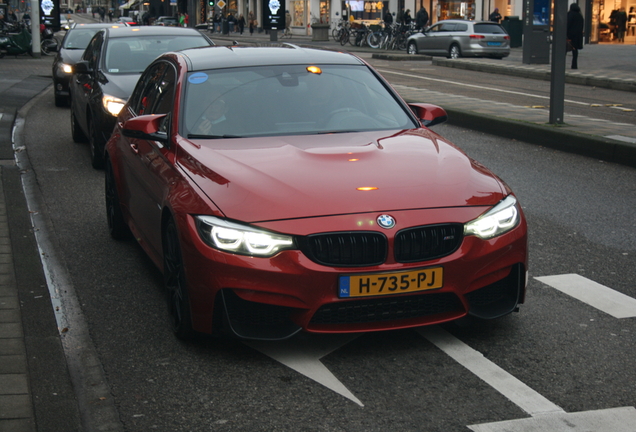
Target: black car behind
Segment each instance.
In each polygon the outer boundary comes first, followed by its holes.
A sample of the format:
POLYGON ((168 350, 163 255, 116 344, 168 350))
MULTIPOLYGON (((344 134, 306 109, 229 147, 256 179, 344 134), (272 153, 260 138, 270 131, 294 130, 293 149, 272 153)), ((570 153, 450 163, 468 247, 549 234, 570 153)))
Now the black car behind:
POLYGON ((71 123, 73 140, 77 142, 89 141, 92 167, 101 168, 103 164, 104 145, 111 134, 118 114, 133 90, 141 73, 158 56, 169 51, 215 45, 211 40, 195 29, 157 26, 106 28, 101 30, 92 38, 81 59, 75 66, 70 88, 71 98, 71 123))

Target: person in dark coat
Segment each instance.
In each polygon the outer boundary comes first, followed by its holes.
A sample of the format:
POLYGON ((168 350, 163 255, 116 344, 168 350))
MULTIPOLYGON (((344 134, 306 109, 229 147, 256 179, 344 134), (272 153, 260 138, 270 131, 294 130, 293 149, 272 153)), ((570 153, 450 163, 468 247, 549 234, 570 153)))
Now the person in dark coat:
POLYGON ((416 24, 418 29, 422 31, 424 31, 428 24, 429 19, 429 15, 425 7, 422 6, 418 12, 416 14, 416 24))
POLYGON ((580 49, 583 49, 583 41, 584 19, 580 11, 580 7, 576 4, 572 3, 567 15, 567 36, 568 42, 571 46, 573 56, 571 66, 572 69, 578 69, 578 53, 580 49))
POLYGON ((498 23, 501 21, 502 17, 500 13, 498 8, 495 8, 493 12, 491 13, 489 17, 489 21, 495 22, 498 23))

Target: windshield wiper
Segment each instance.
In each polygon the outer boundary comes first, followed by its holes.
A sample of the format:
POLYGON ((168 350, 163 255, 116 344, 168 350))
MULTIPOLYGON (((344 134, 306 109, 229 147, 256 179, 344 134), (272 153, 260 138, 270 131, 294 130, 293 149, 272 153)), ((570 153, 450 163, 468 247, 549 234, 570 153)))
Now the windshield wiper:
POLYGON ((210 135, 192 134, 188 134, 187 137, 189 139, 216 139, 237 138, 242 138, 242 136, 225 134, 226 135, 210 135))

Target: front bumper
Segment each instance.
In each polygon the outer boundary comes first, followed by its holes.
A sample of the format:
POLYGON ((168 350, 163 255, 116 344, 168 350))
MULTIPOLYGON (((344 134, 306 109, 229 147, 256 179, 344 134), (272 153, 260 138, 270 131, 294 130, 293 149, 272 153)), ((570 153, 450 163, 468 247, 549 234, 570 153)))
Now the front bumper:
MULTIPOLYGON (((337 268, 316 264, 298 250, 284 251, 271 258, 256 258, 230 254, 212 249, 199 239, 192 216, 182 217, 185 227, 182 245, 194 327, 198 331, 210 333, 217 322, 213 321, 213 313, 222 313, 226 328, 238 337, 253 339, 283 339, 301 331, 320 333, 366 332, 406 328, 440 323, 457 319, 469 314, 482 318, 496 318, 514 311, 525 299, 527 259, 527 229, 522 214, 521 223, 516 228, 501 236, 486 241, 472 236, 465 237, 456 251, 439 259, 414 263, 400 263, 392 261, 390 257, 382 265, 360 268, 337 268), (393 272, 439 266, 444 268, 444 283, 442 288, 430 291, 361 298, 338 298, 338 277, 343 274, 383 272, 393 272)), ((474 208, 470 211, 463 210, 466 222, 485 210, 474 208)))

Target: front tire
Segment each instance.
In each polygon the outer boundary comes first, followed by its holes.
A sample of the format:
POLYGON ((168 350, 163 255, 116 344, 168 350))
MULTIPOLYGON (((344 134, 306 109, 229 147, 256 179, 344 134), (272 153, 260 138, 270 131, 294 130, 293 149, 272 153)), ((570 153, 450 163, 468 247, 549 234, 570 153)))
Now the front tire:
POLYGON ((165 228, 163 238, 163 268, 169 315, 169 321, 171 329, 176 337, 183 340, 191 339, 195 333, 192 327, 189 299, 182 258, 176 225, 173 219, 170 219, 165 228))
POLYGON ((457 59, 461 57, 461 51, 458 45, 456 44, 452 44, 449 50, 449 58, 453 59, 457 59))
POLYGON ((114 240, 123 240, 128 238, 130 234, 129 228, 125 223, 118 196, 114 173, 112 166, 109 159, 106 160, 105 179, 105 193, 107 220, 108 223, 109 233, 114 240))
POLYGON ((76 115, 73 109, 71 109, 71 120, 72 138, 75 143, 87 143, 88 139, 85 134, 82 130, 77 121, 76 115))
POLYGON ((89 141, 91 161, 91 165, 96 169, 102 169, 104 166, 104 144, 102 144, 100 137, 97 136, 98 132, 95 128, 93 120, 89 121, 89 141))

